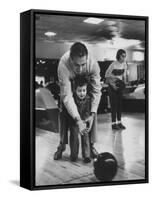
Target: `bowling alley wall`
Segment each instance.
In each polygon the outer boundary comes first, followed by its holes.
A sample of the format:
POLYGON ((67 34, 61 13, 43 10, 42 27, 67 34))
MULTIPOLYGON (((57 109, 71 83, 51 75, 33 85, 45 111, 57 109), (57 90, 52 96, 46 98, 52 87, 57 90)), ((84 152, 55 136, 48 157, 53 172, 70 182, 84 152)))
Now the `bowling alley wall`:
MULTIPOLYGON (((49 59, 59 58, 67 51, 69 50, 72 44, 73 43, 62 43, 48 42, 50 41, 43 42, 37 41, 36 44, 36 57, 39 58, 51 58, 49 59)), ((112 44, 107 47, 109 45, 99 44, 93 44, 85 43, 90 51, 96 59, 98 61, 111 60, 115 60, 116 53, 118 49, 119 48, 123 48, 122 46, 112 47, 112 44)), ((140 61, 144 59, 144 51, 133 49, 132 48, 134 47, 129 47, 129 49, 125 48, 127 52, 127 61, 134 61, 132 60, 137 58, 134 57, 134 52, 140 52, 140 54, 137 59, 139 62, 140 61)))
MULTIPOLYGON (((37 60, 40 59, 46 59, 51 61, 56 60, 57 64, 60 58, 66 51, 70 49, 72 43, 68 42, 62 43, 51 42, 47 41, 43 42, 39 41, 36 41, 36 56, 37 60)), ((128 81, 133 81, 141 79, 144 79, 144 50, 140 50, 136 49, 135 50, 133 46, 131 46, 127 48, 124 48, 126 50, 127 54, 127 61, 129 72, 128 77, 128 81)), ((119 48, 123 48, 123 47, 118 44, 114 47, 111 42, 109 45, 103 43, 91 44, 85 43, 87 46, 89 50, 96 59, 97 61, 102 63, 104 67, 106 64, 106 68, 102 70, 104 73, 100 75, 103 77, 106 69, 111 62, 109 61, 112 61, 116 59, 116 53, 119 48)), ((57 69, 49 69, 53 72, 56 73, 57 69)), ((58 66, 52 65, 51 64, 50 68, 55 68, 58 66)), ((102 66, 101 64, 100 69, 102 66)), ((46 64, 42 65, 45 66, 45 65, 46 64)))

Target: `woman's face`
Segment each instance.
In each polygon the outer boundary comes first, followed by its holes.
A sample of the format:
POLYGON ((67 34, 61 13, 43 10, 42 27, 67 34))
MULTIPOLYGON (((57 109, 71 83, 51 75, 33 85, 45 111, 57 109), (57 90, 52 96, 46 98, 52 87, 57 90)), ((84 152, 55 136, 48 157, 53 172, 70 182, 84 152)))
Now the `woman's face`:
POLYGON ((125 62, 126 56, 126 54, 124 53, 122 54, 121 54, 119 58, 119 62, 121 63, 125 62))

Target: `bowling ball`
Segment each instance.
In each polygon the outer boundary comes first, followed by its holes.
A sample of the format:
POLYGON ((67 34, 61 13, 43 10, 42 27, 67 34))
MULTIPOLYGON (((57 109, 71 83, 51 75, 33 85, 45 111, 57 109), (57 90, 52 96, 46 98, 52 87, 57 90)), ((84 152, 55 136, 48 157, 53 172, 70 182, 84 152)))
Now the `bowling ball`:
POLYGON ((117 169, 117 161, 115 157, 110 153, 109 152, 106 152, 98 154, 97 158, 94 159, 94 173, 97 179, 101 180, 102 181, 111 181, 114 177, 116 175, 117 169))

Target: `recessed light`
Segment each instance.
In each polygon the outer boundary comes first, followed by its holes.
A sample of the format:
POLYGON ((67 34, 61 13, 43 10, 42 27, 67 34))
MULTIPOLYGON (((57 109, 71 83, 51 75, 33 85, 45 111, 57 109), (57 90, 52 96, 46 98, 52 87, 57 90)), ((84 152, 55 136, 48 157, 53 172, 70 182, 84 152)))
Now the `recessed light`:
POLYGON ((98 24, 104 21, 104 19, 96 18, 88 18, 82 22, 93 24, 98 24))
POLYGON ((55 36, 57 34, 53 32, 45 32, 44 34, 47 36, 55 36))

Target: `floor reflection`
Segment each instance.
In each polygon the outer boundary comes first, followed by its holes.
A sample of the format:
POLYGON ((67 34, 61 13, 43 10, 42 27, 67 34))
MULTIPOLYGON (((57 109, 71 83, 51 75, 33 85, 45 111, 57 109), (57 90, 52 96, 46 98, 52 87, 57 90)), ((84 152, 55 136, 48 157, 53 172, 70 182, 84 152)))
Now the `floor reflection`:
MULTIPOLYGON (((128 114, 123 115, 123 122, 126 127, 126 130, 122 130, 114 131, 111 128, 111 114, 106 114, 98 115, 98 125, 97 132, 98 130, 97 142, 95 145, 99 153, 105 152, 109 152, 113 154, 116 158, 118 163, 118 169, 117 174, 114 179, 114 181, 129 180, 144 179, 145 175, 145 118, 144 114, 140 113, 128 114)), ((99 182, 95 177, 93 173, 93 161, 87 165, 83 163, 80 150, 78 162, 76 163, 71 163, 69 159, 70 150, 68 145, 63 155, 63 159, 59 161, 53 161, 53 155, 59 143, 59 134, 39 129, 36 129, 36 185, 49 185, 73 183, 80 183, 99 182)))

